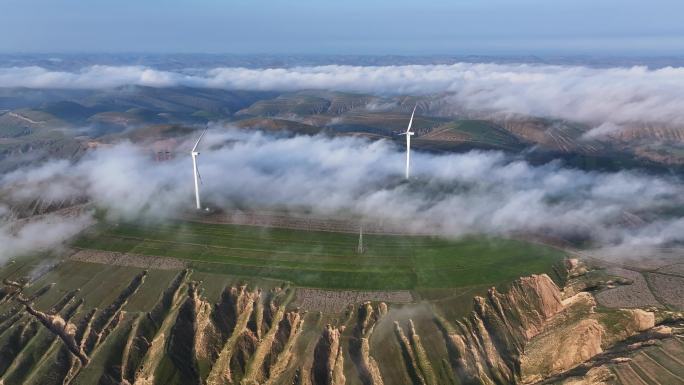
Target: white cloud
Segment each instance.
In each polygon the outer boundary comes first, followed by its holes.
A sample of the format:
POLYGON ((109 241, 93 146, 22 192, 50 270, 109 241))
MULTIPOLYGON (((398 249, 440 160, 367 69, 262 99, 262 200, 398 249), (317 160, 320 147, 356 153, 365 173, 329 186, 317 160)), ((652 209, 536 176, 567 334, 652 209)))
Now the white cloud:
POLYGON ((336 65, 269 69, 219 68, 181 72, 164 71, 142 66, 97 66, 87 67, 78 72, 51 71, 40 67, 18 67, 0 68, 0 87, 63 88, 98 89, 132 84, 156 87, 183 86, 254 90, 290 90, 311 89, 353 91, 381 94, 448 94, 440 105, 447 113, 450 109, 464 107, 468 109, 563 118, 600 125, 605 122, 620 124, 645 121, 666 124, 684 124, 684 67, 654 69, 638 66, 627 68, 592 68, 577 66, 539 65, 519 64, 458 63, 451 65, 355 66, 336 65))
POLYGON ((0 224, 0 262, 12 257, 43 251, 53 250, 61 246, 64 242, 73 237, 95 222, 90 212, 74 216, 64 216, 55 214, 37 217, 20 223, 12 222, 0 224))
MULTIPOLYGON (((612 173, 590 172, 563 168, 558 162, 535 167, 523 161, 510 159, 502 153, 473 151, 465 154, 437 155, 418 153, 412 158, 414 181, 408 184, 402 182, 404 153, 388 141, 369 141, 358 138, 333 138, 321 136, 274 137, 260 133, 217 129, 206 136, 198 163, 203 177, 202 194, 204 201, 225 208, 234 206, 310 208, 319 213, 328 214, 343 211, 378 220, 397 221, 406 229, 418 232, 428 231, 454 237, 475 233, 506 235, 521 232, 542 233, 566 237, 590 237, 602 246, 629 244, 660 245, 675 241, 683 241, 682 218, 659 218, 653 214, 665 208, 684 204, 684 186, 675 178, 650 176, 628 171, 612 173), (642 224, 625 223, 626 213, 643 216, 642 224)), ((49 190, 68 191, 64 184, 88 195, 98 206, 108 208, 111 215, 129 217, 172 216, 194 206, 190 156, 160 163, 154 162, 146 151, 129 143, 123 143, 110 148, 96 150, 76 165, 50 164, 8 175, 1 181, 7 186, 30 180, 48 188, 32 190, 31 194, 57 195, 49 190)))
POLYGON ((604 122, 598 126, 591 129, 582 135, 582 139, 594 139, 607 137, 612 134, 619 133, 623 128, 623 127, 614 123, 610 122, 604 122))

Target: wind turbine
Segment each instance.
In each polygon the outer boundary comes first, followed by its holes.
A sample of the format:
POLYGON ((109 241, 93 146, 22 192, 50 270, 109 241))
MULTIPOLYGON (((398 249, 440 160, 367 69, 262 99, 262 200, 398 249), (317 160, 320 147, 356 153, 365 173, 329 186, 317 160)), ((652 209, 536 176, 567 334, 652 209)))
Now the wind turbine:
POLYGON ((196 142, 191 152, 192 159, 193 165, 194 183, 196 203, 196 209, 201 209, 199 190, 199 184, 201 181, 201 176, 200 176, 197 164, 197 157, 200 153, 196 150, 202 138, 206 132, 206 130, 204 130, 196 142))
POLYGON ((359 236, 357 248, 357 254, 363 254, 365 250, 365 248, 363 242, 363 227, 364 226, 360 225, 359 232, 359 236))
POLYGON ((410 139, 415 133, 411 131, 412 122, 414 117, 415 111, 417 107, 417 103, 416 106, 414 106, 406 132, 404 132, 398 135, 406 135, 406 176, 405 176, 408 181, 409 178, 410 156, 410 139))

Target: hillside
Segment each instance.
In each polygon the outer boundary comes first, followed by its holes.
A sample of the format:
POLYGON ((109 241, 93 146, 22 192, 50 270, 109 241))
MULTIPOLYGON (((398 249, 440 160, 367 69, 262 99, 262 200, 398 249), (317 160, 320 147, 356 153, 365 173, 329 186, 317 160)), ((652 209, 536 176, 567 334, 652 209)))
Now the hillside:
POLYGON ((71 257, 43 269, 38 275, 26 276, 36 268, 36 260, 17 260, 2 269, 3 286, 0 292, 0 378, 4 384, 102 383, 157 384, 327 384, 532 384, 550 377, 557 383, 571 384, 581 374, 595 383, 633 384, 641 382, 671 384, 682 376, 684 369, 677 357, 684 347, 680 334, 683 314, 659 310, 612 310, 598 306, 591 292, 574 291, 587 273, 575 262, 569 264, 570 285, 562 289, 545 274, 519 278, 502 291, 493 288, 474 298, 472 311, 455 315, 445 310, 459 303, 444 299, 401 300, 396 297, 344 306, 342 311, 318 312, 313 302, 302 302, 306 291, 279 281, 239 278, 194 270, 144 257, 91 263, 71 257), (567 339, 580 333, 585 337, 567 339))
MULTIPOLYGON (((446 109, 439 96, 382 96, 326 91, 266 92, 187 88, 157 88, 134 86, 99 90, 51 90, 43 92, 36 90, 0 89, 0 141, 4 155, 36 151, 62 157, 72 157, 73 151, 59 151, 65 144, 56 143, 53 138, 46 142, 44 136, 57 130, 67 139, 79 136, 95 140, 113 135, 134 135, 140 140, 152 142, 158 138, 149 126, 185 126, 198 129, 210 122, 266 131, 311 134, 324 132, 328 135, 363 135, 373 139, 385 138, 399 141, 395 134, 406 128, 411 110, 418 105, 414 128, 417 134, 414 141, 416 148, 428 151, 466 151, 472 149, 494 149, 523 155, 532 160, 545 162, 558 157, 577 167, 614 169, 641 167, 653 169, 680 168, 683 145, 681 127, 672 127, 637 124, 598 136, 586 134, 592 130, 592 125, 544 117, 492 114, 455 108, 446 109)), ((21 162, 15 162, 3 168, 11 169, 21 162)))

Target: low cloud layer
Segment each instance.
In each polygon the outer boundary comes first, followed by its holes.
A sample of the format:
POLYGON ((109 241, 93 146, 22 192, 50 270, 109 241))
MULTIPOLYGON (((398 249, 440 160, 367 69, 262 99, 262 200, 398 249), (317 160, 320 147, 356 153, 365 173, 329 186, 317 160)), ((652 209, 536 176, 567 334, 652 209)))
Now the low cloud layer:
POLYGON ((379 94, 440 94, 446 110, 453 106, 475 110, 562 118, 599 125, 606 122, 621 124, 648 122, 671 125, 684 124, 684 67, 654 69, 638 66, 627 68, 593 68, 573 66, 514 64, 486 64, 458 63, 451 65, 356 66, 336 65, 269 69, 217 68, 207 70, 165 71, 139 66, 91 66, 76 72, 51 71, 40 67, 12 67, 0 68, 0 87, 101 89, 127 85, 139 85, 157 87, 183 86, 251 90, 292 90, 311 89, 351 91, 379 94))
MULTIPOLYGON (((482 233, 503 236, 522 233, 590 240, 597 246, 661 246, 684 241, 684 218, 663 215, 684 203, 684 186, 676 179, 649 176, 627 171, 612 173, 589 172, 564 168, 559 162, 537 167, 500 153, 473 151, 464 154, 436 155, 417 153, 412 158, 412 180, 408 184, 402 180, 404 153, 392 143, 354 138, 332 138, 320 136, 276 137, 260 133, 215 129, 203 140, 199 164, 203 180, 202 193, 204 201, 219 207, 270 207, 309 208, 320 214, 333 215, 337 212, 352 213, 366 218, 397 223, 408 231, 429 232, 451 237, 482 233)), ((190 156, 181 155, 167 162, 154 162, 149 151, 128 142, 94 151, 78 163, 56 162, 6 175, 1 182, 6 186, 23 186, 11 193, 13 199, 43 197, 58 200, 81 194, 116 217, 154 217, 173 216, 194 206, 190 156)))
POLYGON ((38 252, 51 251, 60 247, 62 243, 75 236, 95 222, 90 212, 80 215, 67 217, 57 214, 42 216, 23 223, 0 223, 0 263, 12 257, 38 252))

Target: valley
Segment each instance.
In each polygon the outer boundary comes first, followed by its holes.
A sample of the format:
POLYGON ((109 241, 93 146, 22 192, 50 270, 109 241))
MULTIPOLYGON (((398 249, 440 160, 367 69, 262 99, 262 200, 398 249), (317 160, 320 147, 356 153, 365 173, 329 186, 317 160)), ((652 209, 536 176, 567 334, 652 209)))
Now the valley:
MULTIPOLYGON (((618 383, 670 383, 668 378, 681 378, 684 368, 676 357, 683 348, 684 314, 663 308, 611 309, 598 304, 591 293, 585 290, 607 275, 576 260, 561 261, 552 274, 563 274, 558 284, 544 274, 501 280, 495 289, 489 281, 453 281, 452 288, 411 288, 409 297, 396 290, 371 291, 319 307, 333 291, 304 289, 295 281, 233 275, 228 269, 199 269, 194 266, 148 264, 145 269, 129 263, 86 262, 67 255, 47 266, 44 257, 15 259, 0 270, 3 284, 0 297, 0 334, 2 362, 0 380, 4 384, 101 383, 164 384, 402 384, 537 383, 549 377, 556 383, 570 384, 579 374, 614 380, 618 383), (582 340, 571 337, 582 333, 582 340)), ((471 250, 474 245, 456 244, 451 252, 471 250)), ((149 257, 135 254, 130 261, 139 262, 149 257)), ((380 258, 380 250, 368 259, 380 258)), ((363 293, 353 288, 347 293, 363 293)))
POLYGON ((286 58, 190 56, 148 57, 127 66, 91 65, 24 58, 35 66, 0 69, 0 385, 215 385, 670 385, 684 383, 684 219, 684 131, 674 106, 678 93, 656 91, 677 68, 629 68, 508 62, 411 64, 411 58, 338 58, 331 63, 317 57, 295 59, 320 66, 302 67, 286 58), (46 86, 24 85, 16 71, 36 73, 46 86), (621 88, 635 77, 646 79, 632 88, 621 88))

